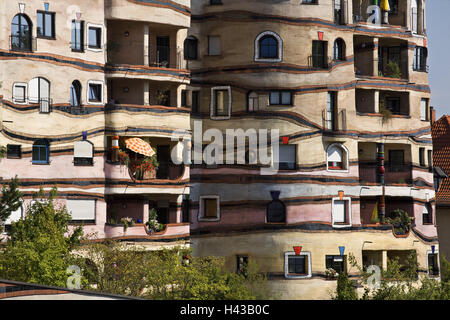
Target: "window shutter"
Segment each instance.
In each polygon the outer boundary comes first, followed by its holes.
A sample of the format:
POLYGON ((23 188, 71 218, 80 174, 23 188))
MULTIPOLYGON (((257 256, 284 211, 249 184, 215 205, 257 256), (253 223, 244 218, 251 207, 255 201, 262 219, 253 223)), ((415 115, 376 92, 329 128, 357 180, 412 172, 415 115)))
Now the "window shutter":
POLYGON ((92 144, 87 141, 79 141, 74 144, 74 157, 77 158, 92 158, 93 156, 93 148, 92 144))
POLYGON ((337 223, 343 223, 345 222, 346 210, 346 201, 342 201, 338 200, 336 201, 334 201, 333 210, 333 214, 334 222, 337 223))
POLYGON ((42 99, 48 99, 50 95, 50 86, 49 81, 45 80, 47 79, 39 78, 39 98, 42 99))
POLYGON ((420 119, 423 120, 427 120, 427 101, 426 99, 422 99, 421 101, 420 108, 420 119))
POLYGON ((342 149, 337 146, 332 146, 328 148, 328 162, 343 162, 343 154, 342 149))
POLYGON ((33 103, 38 103, 39 101, 39 80, 38 78, 34 78, 30 80, 29 85, 29 101, 33 103))
POLYGON ((70 212, 72 216, 72 220, 95 220, 95 205, 96 201, 94 200, 69 200, 69 198, 66 202, 66 206, 68 211, 70 212))
POLYGON ((221 46, 220 37, 216 36, 209 36, 208 39, 209 44, 208 45, 209 51, 209 55, 220 55, 221 53, 221 46))
POLYGON ((13 92, 13 98, 14 102, 25 102, 25 86, 23 85, 14 85, 13 92))

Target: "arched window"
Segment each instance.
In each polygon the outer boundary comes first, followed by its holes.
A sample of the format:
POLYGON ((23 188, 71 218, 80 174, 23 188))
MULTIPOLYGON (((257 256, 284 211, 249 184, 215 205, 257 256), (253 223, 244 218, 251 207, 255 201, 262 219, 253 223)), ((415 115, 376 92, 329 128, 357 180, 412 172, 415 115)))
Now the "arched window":
POLYGON ((37 139, 33 145, 32 150, 32 163, 42 163, 47 164, 49 161, 49 142, 45 139, 37 139))
POLYGON ((286 222, 286 207, 283 202, 279 200, 279 196, 280 192, 278 191, 273 191, 275 192, 271 192, 272 198, 273 199, 267 206, 267 214, 266 219, 268 223, 279 223, 286 222))
POLYGON ((50 112, 50 82, 46 79, 41 77, 37 77, 30 80, 28 88, 29 92, 29 102, 34 103, 40 103, 40 112, 46 113, 50 112))
POLYGON ((344 146, 340 144, 336 143, 331 145, 327 148, 327 169, 330 170, 347 170, 348 166, 348 153, 344 146))
POLYGON ((77 166, 92 166, 93 164, 93 145, 91 142, 87 141, 79 141, 74 143, 74 165, 77 166))
POLYGON ((281 62, 282 58, 282 41, 280 37, 275 33, 270 31, 267 31, 262 33, 256 38, 255 43, 255 61, 281 62))
POLYGON ((344 39, 339 38, 334 42, 333 51, 333 60, 339 60, 341 61, 346 59, 346 53, 345 42, 342 40, 344 39))
POLYGON ((253 91, 248 94, 248 112, 251 112, 258 111, 259 107, 259 98, 257 93, 253 91))
POLYGON ((432 224, 433 222, 433 217, 432 213, 433 213, 432 207, 430 203, 426 203, 423 208, 423 223, 424 225, 428 224, 432 224))
POLYGON ((11 25, 11 49, 19 51, 32 51, 32 24, 30 19, 26 15, 22 14, 17 14, 13 19, 11 25))
POLYGON ((198 56, 198 39, 193 36, 188 36, 184 42, 184 56, 185 60, 197 60, 198 56))
POLYGON ((73 107, 77 107, 81 106, 81 83, 77 80, 76 80, 72 82, 70 89, 70 105, 73 107))

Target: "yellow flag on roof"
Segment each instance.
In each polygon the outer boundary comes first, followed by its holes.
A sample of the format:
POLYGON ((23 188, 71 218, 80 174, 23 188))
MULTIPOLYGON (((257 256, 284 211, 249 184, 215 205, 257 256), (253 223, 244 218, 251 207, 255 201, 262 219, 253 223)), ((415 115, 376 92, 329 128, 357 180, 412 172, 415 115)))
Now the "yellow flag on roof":
POLYGON ((386 11, 389 12, 390 10, 389 0, 381 0, 381 5, 380 7, 382 11, 386 11))

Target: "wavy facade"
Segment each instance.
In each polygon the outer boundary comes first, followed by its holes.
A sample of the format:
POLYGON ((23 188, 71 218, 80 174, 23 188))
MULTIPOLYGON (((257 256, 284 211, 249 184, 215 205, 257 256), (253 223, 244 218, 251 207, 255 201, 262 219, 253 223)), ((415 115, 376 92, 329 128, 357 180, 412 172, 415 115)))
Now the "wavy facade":
MULTIPOLYGON (((47 192, 54 186, 58 187, 58 202, 66 205, 72 211, 73 225, 83 223, 87 234, 94 240, 109 238, 127 241, 138 241, 150 245, 170 243, 184 244, 189 237, 189 223, 182 213, 184 199, 189 199, 189 165, 176 165, 171 161, 170 152, 180 147, 173 137, 175 132, 190 132, 190 110, 182 106, 182 92, 191 79, 181 50, 191 21, 190 2, 186 0, 166 1, 135 0, 75 1, 49 1, 45 4, 38 1, 9 1, 0 3, 0 53, 1 113, 2 125, 0 144, 9 148, 7 158, 1 161, 0 174, 4 182, 17 175, 20 180, 26 206, 30 203, 33 193, 42 188, 47 192), (131 137, 138 137, 149 143, 158 154, 159 169, 152 174, 139 176, 126 166, 119 163, 117 145, 123 148, 125 140, 131 137), (165 229, 153 233, 145 226, 152 208, 157 211, 159 221, 165 224, 165 229), (125 217, 133 218, 135 224, 125 231, 120 222, 125 217)), ((22 209, 12 215, 11 220, 20 218, 26 210, 22 209)), ((133 154, 131 160, 141 160, 139 154, 133 154)))
POLYGON ((225 138, 227 129, 278 129, 280 133, 280 171, 274 175, 261 175, 259 164, 212 165, 194 164, 191 168, 191 232, 196 255, 223 255, 230 269, 240 271, 251 260, 270 276, 272 293, 279 298, 300 299, 329 298, 328 291, 337 285, 326 272, 350 268, 348 257, 352 253, 361 265, 386 267, 388 259, 399 258, 402 263, 411 251, 416 251, 422 274, 437 275, 438 245, 434 214, 435 194, 433 183, 430 123, 434 113, 429 105, 430 89, 428 85, 425 1, 391 1, 390 13, 380 12, 381 25, 368 23, 367 8, 373 1, 329 0, 307 1, 223 1, 192 1, 192 25, 189 30, 191 83, 189 87, 193 95, 192 128, 199 120, 205 132, 211 128, 220 129, 225 138), (388 224, 379 223, 380 219, 392 217, 398 208, 414 219, 410 228, 402 232, 388 224), (293 247, 302 247, 298 256, 293 247))

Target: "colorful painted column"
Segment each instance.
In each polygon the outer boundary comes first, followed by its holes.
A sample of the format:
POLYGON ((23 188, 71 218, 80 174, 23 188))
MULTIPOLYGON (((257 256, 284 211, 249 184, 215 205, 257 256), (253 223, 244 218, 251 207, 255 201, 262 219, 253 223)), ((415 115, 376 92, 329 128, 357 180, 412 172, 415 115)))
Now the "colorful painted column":
POLYGON ((379 206, 379 215, 380 223, 383 223, 385 215, 385 171, 384 162, 385 158, 384 153, 384 144, 379 142, 378 146, 378 150, 379 172, 379 178, 382 188, 382 195, 381 200, 379 206))

